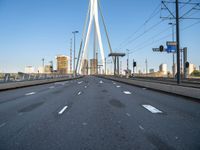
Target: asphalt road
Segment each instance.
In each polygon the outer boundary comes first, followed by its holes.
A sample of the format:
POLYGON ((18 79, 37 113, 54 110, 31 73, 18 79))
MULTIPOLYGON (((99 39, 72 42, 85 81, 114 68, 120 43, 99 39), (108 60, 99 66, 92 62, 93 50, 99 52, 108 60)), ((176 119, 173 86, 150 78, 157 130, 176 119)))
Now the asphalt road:
POLYGON ((200 150, 200 103, 181 97, 176 96, 145 89, 94 77, 85 77, 81 79, 70 81, 24 88, 4 92, 0 92, 0 150, 140 150, 175 150, 200 150))

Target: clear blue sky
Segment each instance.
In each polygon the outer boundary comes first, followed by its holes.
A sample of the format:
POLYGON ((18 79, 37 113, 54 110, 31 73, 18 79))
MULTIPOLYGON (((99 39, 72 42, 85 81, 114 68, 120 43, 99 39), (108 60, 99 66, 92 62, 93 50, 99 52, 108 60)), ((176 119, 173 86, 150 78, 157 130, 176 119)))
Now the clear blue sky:
MULTIPOLYGON (((42 64, 41 58, 45 58, 46 64, 51 60, 55 60, 55 56, 59 54, 65 54, 69 55, 70 42, 70 38, 72 38, 72 30, 79 30, 80 32, 77 37, 77 47, 79 47, 81 35, 88 6, 89 0, 0 0, 0 71, 7 72, 13 72, 24 71, 24 67, 28 65, 35 66, 36 68, 42 64)), ((127 44, 127 39, 134 39, 151 27, 153 25, 161 21, 159 13, 152 18, 149 22, 142 26, 147 19, 161 2, 160 0, 109 0, 101 0, 101 4, 106 23, 108 29, 113 51, 126 51, 127 48, 133 50, 129 58, 137 60, 139 67, 139 69, 144 70, 145 60, 147 57, 149 64, 149 68, 153 68, 158 69, 159 64, 164 63, 171 65, 172 61, 172 55, 164 53, 153 53, 151 49, 157 47, 161 44, 165 45, 166 41, 171 39, 171 29, 167 23, 171 22, 167 20, 162 22, 156 27, 139 38, 127 44), (161 39, 167 35, 170 35, 163 39, 161 39)), ((200 66, 200 51, 199 47, 200 37, 200 23, 185 30, 181 30, 181 47, 187 46, 189 52, 188 56, 190 62, 194 63, 196 66, 200 66)), ((181 29, 182 29, 198 21, 196 20, 185 20, 180 22, 181 29)), ((105 38, 105 34, 101 27, 106 56, 108 53, 108 47, 105 38)), ((200 12, 193 12, 191 16, 200 17, 200 12)), ((184 13, 189 7, 187 6, 181 9, 181 13, 184 13)), ((167 13, 163 11, 162 15, 167 15, 167 13)), ((126 64, 124 57, 123 66, 126 64)), ((170 6, 172 10, 174 9, 170 6)))

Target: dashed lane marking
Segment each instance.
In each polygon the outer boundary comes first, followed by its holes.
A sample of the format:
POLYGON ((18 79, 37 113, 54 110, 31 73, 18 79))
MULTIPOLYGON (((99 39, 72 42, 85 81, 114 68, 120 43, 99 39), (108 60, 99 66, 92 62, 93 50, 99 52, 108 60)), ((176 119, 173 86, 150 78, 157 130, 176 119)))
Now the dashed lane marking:
POLYGON ((142 105, 142 106, 152 113, 161 113, 163 112, 154 107, 150 105, 142 105))
POLYGON ((50 86, 49 89, 51 89, 55 88, 55 86, 50 86))
POLYGON ((27 93, 24 95, 28 96, 36 94, 35 92, 29 92, 31 93, 27 93))
POLYGON ((123 91, 124 94, 129 95, 132 93, 129 91, 123 91))
POLYGON ((139 127, 141 130, 145 130, 144 129, 140 124, 139 127))
POLYGON ((79 84, 84 83, 82 82, 84 81, 80 81, 80 82, 77 83, 79 84))
POLYGON ((81 95, 82 94, 81 90, 79 93, 78 91, 78 95, 81 95))
POLYGON ((129 117, 132 116, 128 113, 125 114, 129 117))
POLYGON ((63 114, 64 112, 68 107, 69 106, 64 106, 63 109, 58 112, 59 115, 63 114))
POLYGON ((6 123, 2 123, 0 126, 0 128, 6 125, 6 123))
POLYGON ((115 86, 118 88, 122 87, 118 85, 119 86, 115 86))
POLYGON ((98 82, 101 84, 104 82, 102 81, 98 82))

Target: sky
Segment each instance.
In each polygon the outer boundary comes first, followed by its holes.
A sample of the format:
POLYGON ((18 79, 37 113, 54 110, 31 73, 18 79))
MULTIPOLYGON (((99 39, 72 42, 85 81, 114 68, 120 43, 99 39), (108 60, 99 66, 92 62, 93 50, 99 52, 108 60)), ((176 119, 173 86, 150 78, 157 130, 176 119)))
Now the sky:
MULTIPOLYGON (((15 72, 24 71, 25 66, 33 66, 36 68, 42 65, 42 58, 45 58, 45 64, 48 64, 52 59, 54 62, 55 67, 56 65, 55 56, 60 54, 69 55, 70 53, 70 40, 73 36, 72 31, 78 30, 76 45, 77 49, 80 45, 80 42, 89 2, 89 0, 0 0, 0 72, 15 72)), ((130 66, 131 68, 133 59, 138 62, 138 70, 144 71, 145 67, 145 59, 148 59, 148 69, 153 68, 157 71, 160 64, 164 63, 168 64, 168 69, 171 70, 172 60, 172 54, 164 53, 152 52, 152 48, 156 48, 162 45, 166 46, 166 41, 172 41, 172 27, 168 25, 169 22, 173 22, 175 20, 162 19, 160 17, 169 16, 169 13, 165 10, 161 10, 161 1, 159 0, 106 0, 101 0, 101 6, 106 24, 113 51, 122 52, 126 52, 126 48, 130 50, 130 66)), ((200 51, 199 47, 200 37, 200 20, 195 20, 185 19, 180 21, 180 33, 181 47, 188 47, 188 60, 198 67, 200 64, 200 51)), ((107 57, 109 52, 104 30, 101 19, 100 21, 101 32, 106 56, 107 57)), ((187 17, 200 17, 200 10, 193 10, 187 17)), ((181 15, 191 8, 191 4, 186 6, 181 6, 180 13, 181 15)), ((126 57, 120 60, 123 62, 123 70, 126 66, 126 57)), ((170 10, 174 12, 174 5, 169 5, 170 10)), ((199 2, 199 0, 191 0, 194 2, 199 2)), ((112 64, 108 64, 109 68, 112 64)))

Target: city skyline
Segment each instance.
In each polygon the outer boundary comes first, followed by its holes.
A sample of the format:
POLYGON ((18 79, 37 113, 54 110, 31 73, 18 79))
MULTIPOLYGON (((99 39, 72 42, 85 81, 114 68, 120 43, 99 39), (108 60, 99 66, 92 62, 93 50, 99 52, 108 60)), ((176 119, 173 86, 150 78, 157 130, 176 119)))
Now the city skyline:
MULTIPOLYGON (((74 1, 70 1, 62 0, 58 2, 54 0, 46 1, 27 1, 23 0, 17 1, 12 0, 8 1, 2 0, 0 3, 0 19, 4 21, 0 26, 0 31, 1 35, 0 40, 0 48, 1 52, 0 61, 0 71, 7 72, 13 72, 24 71, 25 66, 33 66, 38 67, 42 64, 41 59, 44 58, 49 62, 53 59, 55 60, 55 56, 59 54, 70 55, 70 39, 73 38, 71 31, 78 30, 80 32, 77 36, 77 41, 76 50, 78 51, 83 26, 88 6, 88 1, 82 1, 78 0, 74 1), (80 3, 80 5, 76 5, 76 3, 80 3)), ((143 7, 144 1, 126 1, 126 3, 119 1, 105 1, 101 0, 101 5, 110 37, 112 47, 114 51, 126 52, 126 48, 132 50, 130 56, 130 64, 132 64, 133 57, 138 63, 138 67, 143 71, 145 67, 145 60, 147 57, 149 64, 149 68, 153 68, 157 71, 160 64, 164 63, 168 64, 168 70, 171 70, 172 62, 172 55, 164 53, 153 53, 151 48, 158 47, 162 44, 165 45, 166 41, 171 41, 171 27, 167 24, 171 21, 163 21, 153 30, 144 34, 144 36, 138 37, 153 25, 161 20, 159 14, 155 15, 152 19, 143 26, 144 21, 150 16, 155 8, 159 9, 160 0, 154 0, 146 2, 144 4, 149 6, 149 8, 143 7), (157 34, 152 41, 151 37, 157 34), (159 32, 163 32, 162 34, 158 35, 159 32), (168 36, 162 40, 167 34, 168 36)), ((188 47, 188 60, 198 68, 200 61, 198 57, 200 53, 198 50, 198 36, 200 32, 197 25, 195 25, 190 28, 184 29, 198 21, 194 20, 185 20, 181 22, 181 47, 188 47)), ((106 50, 106 57, 108 54, 108 49, 104 33, 103 38, 104 49, 106 50)), ((124 57, 122 65, 124 69, 126 65, 126 57, 124 57)), ((200 15, 199 11, 195 15, 200 15)), ((185 11, 183 8, 181 12, 185 11)), ((54 60, 54 67, 56 65, 54 60)))

